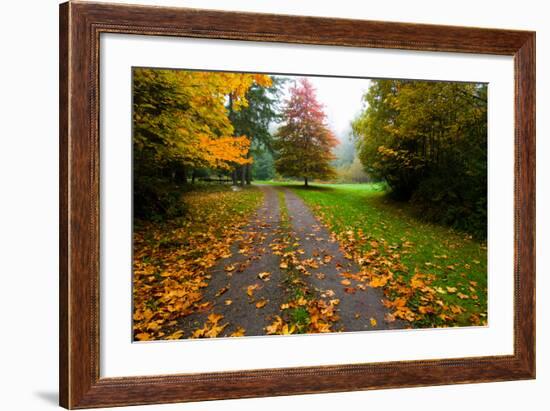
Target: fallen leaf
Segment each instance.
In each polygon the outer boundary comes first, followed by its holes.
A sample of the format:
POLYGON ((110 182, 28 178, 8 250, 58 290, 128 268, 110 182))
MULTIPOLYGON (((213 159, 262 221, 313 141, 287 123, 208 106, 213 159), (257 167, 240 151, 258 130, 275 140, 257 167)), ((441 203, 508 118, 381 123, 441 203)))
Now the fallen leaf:
POLYGON ((370 319, 370 323, 372 327, 376 327, 377 326, 377 322, 376 319, 371 317, 370 319))
POLYGON ((248 296, 251 297, 253 296, 253 292, 257 289, 259 288, 259 284, 252 284, 254 285, 250 285, 247 287, 247 291, 246 291, 248 296))
POLYGON ((183 330, 180 330, 176 331, 167 337, 166 338, 166 339, 171 340, 176 340, 181 338, 182 335, 183 337, 184 332, 183 330))
POLYGON ((351 281, 347 279, 345 279, 341 281, 341 284, 347 286, 351 285, 351 281))
POLYGON ((135 336, 137 340, 142 341, 143 341, 151 340, 151 335, 148 333, 143 332, 141 333, 140 333, 135 336))
POLYGON ((229 290, 229 286, 227 286, 222 288, 214 295, 217 297, 223 294, 229 290))
POLYGON ((265 328, 267 334, 275 334, 280 330, 281 330, 284 324, 284 322, 280 316, 276 316, 274 322, 270 325, 266 327, 265 328))
POLYGON ((260 309, 261 308, 262 308, 267 304, 268 300, 264 299, 260 300, 255 304, 256 308, 260 309))
POLYGON ((234 302, 230 299, 226 299, 228 300, 225 300, 225 305, 228 306, 232 304, 234 302))
POLYGON ((419 306, 418 309, 421 314, 425 314, 434 313, 434 308, 429 306, 419 306))
POLYGON ((261 280, 265 281, 269 281, 271 273, 269 272, 262 272, 258 274, 258 276, 261 280))
POLYGON ((450 309, 453 313, 454 314, 460 314, 465 311, 465 309, 459 306, 455 305, 451 305, 450 308, 450 309))
POLYGON ((241 327, 238 327, 237 330, 230 334, 229 337, 240 337, 245 335, 245 329, 241 327))
POLYGON ((296 304, 300 306, 302 306, 307 305, 307 301, 304 297, 300 297, 297 301, 296 299, 296 304))
POLYGON ((218 314, 212 313, 207 317, 210 322, 215 324, 219 322, 224 316, 220 314, 218 314))
POLYGON ((386 313, 384 316, 384 320, 389 323, 391 323, 395 321, 396 319, 394 315, 390 313, 386 313))

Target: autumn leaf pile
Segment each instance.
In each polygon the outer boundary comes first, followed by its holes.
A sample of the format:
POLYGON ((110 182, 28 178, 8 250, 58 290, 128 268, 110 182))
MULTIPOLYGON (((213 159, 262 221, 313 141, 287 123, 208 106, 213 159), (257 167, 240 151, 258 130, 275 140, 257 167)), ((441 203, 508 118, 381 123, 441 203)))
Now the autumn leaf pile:
MULTIPOLYGON (((304 252, 300 247, 298 239, 290 227, 288 212, 284 201, 284 195, 280 194, 281 216, 281 226, 280 235, 270 246, 272 253, 280 257, 280 269, 284 270, 286 277, 284 282, 286 298, 286 302, 280 306, 280 315, 276 316, 271 324, 265 328, 266 333, 270 335, 276 334, 283 335, 302 333, 325 333, 334 331, 332 325, 340 319, 337 313, 337 307, 340 302, 337 298, 330 298, 335 295, 327 292, 321 295, 312 288, 306 278, 311 275, 307 268, 318 268, 318 263, 314 259, 301 257, 304 252)), ((330 256, 326 256, 329 263, 330 256)))
POLYGON ((332 326, 334 322, 338 321, 337 307, 340 301, 327 295, 320 295, 313 289, 304 277, 311 275, 305 266, 313 261, 300 260, 301 251, 295 237, 290 232, 280 243, 272 246, 273 253, 281 256, 280 268, 286 271, 286 278, 285 283, 286 287, 287 301, 281 305, 281 315, 276 317, 272 324, 266 327, 266 334, 272 334, 319 333, 333 332, 332 326))
MULTIPOLYGON (((357 273, 344 273, 345 280, 341 283, 350 287, 345 290, 350 292, 367 287, 381 288, 385 296, 383 303, 390 311, 385 321, 392 322, 398 319, 410 322, 413 327, 441 327, 463 325, 487 325, 486 308, 472 312, 471 307, 466 308, 461 303, 467 300, 475 301, 479 299, 478 293, 486 290, 480 290, 476 281, 469 281, 466 272, 471 268, 469 264, 443 266, 439 263, 425 263, 425 267, 416 267, 412 270, 402 262, 402 256, 414 252, 415 244, 403 238, 399 243, 390 243, 382 238, 375 238, 359 229, 339 230, 333 223, 326 207, 316 206, 312 208, 326 227, 332 232, 333 238, 339 242, 346 258, 355 261, 362 269, 357 273), (436 272, 430 272, 431 268, 435 269, 456 270, 460 269, 464 271, 461 275, 462 281, 452 286, 441 284, 436 272)), ((443 262, 448 256, 435 256, 443 262)))
MULTIPOLYGON (((236 192, 218 187, 214 190, 201 190, 184 194, 182 198, 187 210, 185 217, 160 224, 147 222, 137 223, 134 234, 133 279, 133 298, 134 304, 133 321, 134 336, 138 340, 165 339, 182 338, 181 330, 169 334, 165 331, 175 325, 177 319, 197 311, 210 309, 210 302, 203 302, 203 289, 208 286, 210 275, 207 270, 218 260, 231 255, 230 247, 233 242, 241 238, 250 213, 261 204, 262 196, 260 190, 250 189, 236 192)), ((214 334, 222 330, 224 325, 219 323, 221 318, 211 314, 207 328, 197 333, 214 334)))

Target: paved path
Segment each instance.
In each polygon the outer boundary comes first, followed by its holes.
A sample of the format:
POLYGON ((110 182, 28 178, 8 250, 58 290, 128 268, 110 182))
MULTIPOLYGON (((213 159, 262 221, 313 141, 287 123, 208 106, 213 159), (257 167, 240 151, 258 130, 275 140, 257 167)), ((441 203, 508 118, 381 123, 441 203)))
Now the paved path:
POLYGON ((232 257, 220 260, 211 271, 211 279, 204 293, 203 301, 212 303, 202 312, 195 313, 180 320, 176 328, 184 331, 184 338, 188 338, 193 331, 203 326, 209 314, 223 314, 219 324, 228 324, 218 336, 228 336, 239 329, 244 329, 245 335, 266 335, 265 329, 280 312, 280 305, 285 302, 285 270, 280 269, 280 257, 274 254, 272 246, 278 243, 286 232, 281 227, 278 191, 284 194, 293 233, 298 240, 302 252, 300 259, 317 261, 319 268, 307 268, 311 274, 302 278, 320 298, 339 298, 338 313, 340 319, 331 326, 333 331, 360 331, 377 329, 406 328, 400 321, 389 323, 383 319, 387 311, 381 302, 383 296, 380 290, 367 287, 351 279, 349 285, 343 285, 341 281, 347 279, 346 275, 359 272, 359 267, 352 261, 345 258, 337 243, 313 215, 303 201, 290 190, 265 185, 258 188, 264 192, 264 203, 251 219, 242 238, 238 239, 232 247, 232 257), (264 279, 258 278, 261 273, 265 275, 264 279), (252 285, 252 291, 247 293, 252 285))
POLYGON ((220 336, 227 336, 236 331, 240 327, 244 328, 246 335, 265 335, 264 327, 269 325, 274 315, 279 313, 279 308, 283 301, 283 289, 280 284, 283 280, 283 273, 279 266, 279 257, 271 252, 270 244, 276 242, 280 232, 280 215, 279 202, 276 190, 268 186, 259 186, 264 193, 264 203, 252 218, 250 223, 244 230, 246 234, 240 241, 236 241, 231 250, 233 255, 226 259, 222 259, 211 271, 212 277, 204 294, 203 300, 214 303, 211 308, 202 313, 197 313, 184 318, 177 327, 184 330, 184 336, 189 336, 193 330, 202 326, 210 313, 222 314, 224 317, 219 324, 229 323, 220 336), (257 274, 269 272, 269 280, 265 281, 259 278, 257 274), (252 297, 247 294, 248 286, 258 286, 252 292, 252 297), (268 302, 261 308, 256 308, 255 304, 264 300, 268 302), (232 301, 229 306, 225 301, 232 301), (234 266, 235 270, 227 271, 234 266))
MULTIPOLYGON (((366 286, 364 290, 356 287, 358 283, 345 274, 357 274, 360 270, 356 263, 345 258, 337 242, 331 238, 330 234, 313 215, 310 210, 299 197, 290 190, 285 190, 287 206, 291 218, 293 230, 298 239, 301 249, 306 252, 300 258, 305 259, 312 258, 320 263, 323 262, 324 256, 330 256, 332 259, 316 268, 309 269, 312 275, 306 278, 321 295, 328 293, 341 301, 338 306, 339 321, 334 324, 333 329, 341 331, 363 331, 367 329, 377 329, 404 328, 404 324, 398 322, 388 323, 383 319, 388 310, 382 305, 383 294, 381 290, 366 286), (346 279, 350 281, 350 285, 344 285, 340 282, 346 279), (371 319, 376 320, 376 327, 371 323, 371 319)), ((359 283, 364 288, 364 284, 359 283)))

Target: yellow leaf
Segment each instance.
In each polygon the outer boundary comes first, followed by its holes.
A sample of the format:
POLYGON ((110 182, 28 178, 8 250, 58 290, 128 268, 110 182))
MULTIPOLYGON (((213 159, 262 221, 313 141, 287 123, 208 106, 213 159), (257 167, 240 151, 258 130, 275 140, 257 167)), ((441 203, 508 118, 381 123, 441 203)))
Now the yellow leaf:
POLYGON ((228 324, 228 323, 225 324, 220 326, 216 325, 213 325, 211 329, 204 334, 205 337, 213 338, 218 336, 228 324))
POLYGON ((304 297, 300 297, 297 301, 296 299, 296 304, 300 306, 302 306, 307 305, 307 301, 304 297))
POLYGON ((250 297, 252 297, 255 290, 259 288, 259 284, 252 284, 254 285, 249 285, 247 288, 247 295, 250 297))
POLYGON ((231 299, 227 299, 226 301, 225 299, 225 305, 227 306, 231 305, 233 301, 231 299))
POLYGON ((388 277, 384 276, 378 276, 372 279, 371 279, 369 283, 370 287, 376 288, 385 286, 387 283, 389 279, 388 277))
POLYGON ((210 322, 214 324, 217 324, 224 316, 220 314, 218 314, 212 313, 207 317, 210 322))
POLYGON ((259 309, 262 308, 266 305, 268 301, 265 299, 263 299, 259 301, 254 305, 259 309))
POLYGON ((347 279, 345 279, 341 281, 341 284, 347 286, 349 286, 351 283, 351 281, 347 279))
POLYGON ((229 290, 229 286, 227 286, 222 288, 214 295, 217 297, 223 294, 229 290))
POLYGON ((468 299, 469 297, 469 296, 459 292, 458 294, 457 292, 457 296, 461 299, 468 299))
POLYGON ((238 327, 237 330, 230 334, 229 337, 240 337, 245 335, 245 329, 241 327, 238 327))
POLYGON ((258 274, 258 276, 259 278, 264 281, 268 281, 271 274, 270 272, 262 272, 258 274))
POLYGON ((151 335, 147 333, 143 332, 136 335, 136 339, 140 341, 144 341, 151 340, 151 335))
POLYGON ((371 317, 370 319, 370 323, 372 327, 376 327, 377 326, 377 322, 376 319, 371 317))
POLYGON ((427 306, 419 306, 418 308, 420 313, 423 314, 434 313, 434 311, 433 307, 427 306))
POLYGON ((396 319, 394 315, 390 313, 386 313, 384 317, 384 320, 389 323, 395 322, 396 319))
POLYGON ((167 337, 165 338, 169 340, 173 340, 180 339, 182 335, 183 336, 184 333, 183 330, 178 330, 167 337))
POLYGON ((454 293, 458 290, 457 289, 456 287, 451 287, 447 286, 446 288, 449 293, 454 293))
POLYGON ((276 334, 282 327, 284 323, 281 317, 277 316, 276 315, 274 322, 270 325, 265 328, 267 334, 276 334))
POLYGON ((452 305, 451 304, 450 309, 453 313, 454 314, 459 314, 465 311, 464 308, 461 307, 456 305, 452 305))

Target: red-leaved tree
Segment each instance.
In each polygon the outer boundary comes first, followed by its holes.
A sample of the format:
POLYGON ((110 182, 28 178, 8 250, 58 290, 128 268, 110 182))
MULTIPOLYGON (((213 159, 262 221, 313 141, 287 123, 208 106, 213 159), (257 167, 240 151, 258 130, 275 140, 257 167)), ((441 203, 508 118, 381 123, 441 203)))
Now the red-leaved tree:
POLYGON ((317 101, 315 89, 307 79, 303 78, 294 86, 290 88, 290 96, 283 108, 283 123, 277 132, 274 146, 277 151, 275 166, 278 173, 286 177, 303 178, 305 186, 308 186, 308 181, 313 178, 324 180, 334 177, 336 173, 330 163, 335 157, 331 150, 339 143, 326 123, 326 115, 323 110, 322 104, 317 101))

